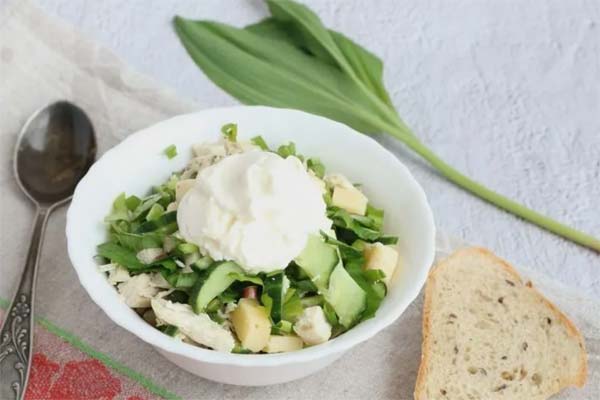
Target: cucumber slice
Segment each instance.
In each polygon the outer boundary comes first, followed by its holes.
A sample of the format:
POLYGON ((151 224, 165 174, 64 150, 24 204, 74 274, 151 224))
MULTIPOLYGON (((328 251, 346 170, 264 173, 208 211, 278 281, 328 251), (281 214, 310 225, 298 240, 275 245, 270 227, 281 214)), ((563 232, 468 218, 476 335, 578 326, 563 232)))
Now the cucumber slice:
POLYGON ((338 264, 339 260, 337 251, 335 247, 326 243, 320 236, 314 235, 309 235, 306 246, 299 256, 295 260, 296 264, 305 272, 320 291, 324 291, 328 288, 330 276, 334 268, 338 264))
POLYGON ((215 263, 202 273, 194 285, 190 297, 190 304, 196 313, 202 313, 210 302, 212 300, 226 290, 236 279, 228 275, 233 272, 242 273, 244 272, 236 263, 229 261, 221 262, 215 263))
POLYGON ((340 262, 333 271, 330 278, 330 286, 325 294, 325 298, 335 311, 339 318, 339 323, 346 328, 351 327, 357 320, 365 308, 367 297, 365 292, 354 280, 351 276, 344 268, 342 263, 340 262))
POLYGON ((274 324, 277 324, 281 319, 283 309, 284 297, 283 283, 284 275, 283 271, 281 271, 276 273, 268 275, 264 280, 264 292, 272 299, 271 314, 271 318, 274 324))

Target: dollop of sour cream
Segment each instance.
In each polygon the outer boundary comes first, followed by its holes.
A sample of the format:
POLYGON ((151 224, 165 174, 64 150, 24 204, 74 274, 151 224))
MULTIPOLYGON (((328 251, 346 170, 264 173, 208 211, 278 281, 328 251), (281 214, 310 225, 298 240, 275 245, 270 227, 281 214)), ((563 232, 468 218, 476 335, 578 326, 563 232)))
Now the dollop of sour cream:
POLYGON ((255 150, 232 155, 203 170, 198 174, 194 187, 187 192, 179 204, 177 218, 180 232, 187 241, 196 244, 216 260, 233 260, 249 273, 268 272, 284 268, 305 248, 308 234, 330 229, 332 223, 326 216, 326 208, 321 189, 307 171, 298 158, 291 156, 285 159, 274 153, 255 150))

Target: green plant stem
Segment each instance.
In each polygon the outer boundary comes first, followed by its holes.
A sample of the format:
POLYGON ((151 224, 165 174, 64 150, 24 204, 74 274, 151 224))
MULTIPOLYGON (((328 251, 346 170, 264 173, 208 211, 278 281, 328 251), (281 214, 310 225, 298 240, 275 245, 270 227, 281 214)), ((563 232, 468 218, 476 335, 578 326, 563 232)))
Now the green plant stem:
POLYGON ((496 206, 539 226, 553 233, 576 243, 594 250, 600 253, 600 240, 590 235, 572 228, 553 219, 539 213, 487 188, 481 184, 464 175, 441 159, 413 135, 409 131, 405 131, 402 127, 396 127, 389 130, 390 134, 399 139, 433 166, 445 177, 454 183, 466 190, 496 206))

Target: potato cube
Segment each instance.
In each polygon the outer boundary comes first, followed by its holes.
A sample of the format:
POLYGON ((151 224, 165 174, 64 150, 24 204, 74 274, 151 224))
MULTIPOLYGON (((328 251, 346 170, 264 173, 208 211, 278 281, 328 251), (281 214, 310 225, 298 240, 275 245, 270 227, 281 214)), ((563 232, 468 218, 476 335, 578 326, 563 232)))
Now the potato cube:
POLYGON ((238 305, 234 311, 230 314, 230 318, 238 338, 243 347, 254 352, 259 352, 268 345, 271 329, 271 324, 265 308, 258 303, 256 299, 244 298, 239 300, 238 305))
POLYGON ((302 340, 298 337, 294 336, 283 336, 271 335, 267 344, 263 351, 269 353, 287 352, 299 350, 303 348, 303 344, 302 340))
POLYGON ((388 286, 398 263, 399 255, 395 248, 378 243, 369 245, 365 246, 364 253, 366 261, 365 269, 379 269, 385 274, 384 283, 388 286))
POLYGON ((350 213, 360 215, 365 215, 368 201, 367 197, 360 191, 354 187, 350 188, 336 186, 333 191, 332 204, 349 212, 350 213))
POLYGON ((178 181, 176 184, 176 202, 180 202, 184 195, 193 187, 195 183, 195 179, 185 179, 178 181))

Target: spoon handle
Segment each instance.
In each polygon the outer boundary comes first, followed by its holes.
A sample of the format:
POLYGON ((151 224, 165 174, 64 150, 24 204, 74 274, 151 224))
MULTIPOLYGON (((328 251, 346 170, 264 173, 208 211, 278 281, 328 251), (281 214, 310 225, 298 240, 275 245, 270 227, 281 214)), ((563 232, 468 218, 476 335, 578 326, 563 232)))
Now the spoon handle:
POLYGON ((37 207, 29 249, 24 270, 18 288, 6 313, 0 333, 0 399, 23 399, 30 369, 32 351, 34 293, 40 249, 50 209, 37 207))

